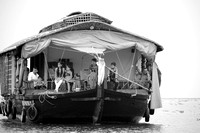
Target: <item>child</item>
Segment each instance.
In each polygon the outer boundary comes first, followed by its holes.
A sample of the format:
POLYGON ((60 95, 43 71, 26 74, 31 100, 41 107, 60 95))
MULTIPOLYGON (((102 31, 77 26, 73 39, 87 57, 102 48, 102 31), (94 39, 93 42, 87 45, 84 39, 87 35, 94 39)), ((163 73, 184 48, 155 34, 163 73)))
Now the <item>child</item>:
POLYGON ((72 81, 72 72, 68 65, 66 65, 65 76, 64 80, 65 80, 66 85, 68 89, 68 93, 69 91, 70 93, 71 89, 70 83, 74 83, 72 81))
POLYGON ((80 77, 80 75, 76 74, 75 73, 75 78, 74 76, 75 81, 73 85, 73 89, 76 91, 81 88, 80 77))

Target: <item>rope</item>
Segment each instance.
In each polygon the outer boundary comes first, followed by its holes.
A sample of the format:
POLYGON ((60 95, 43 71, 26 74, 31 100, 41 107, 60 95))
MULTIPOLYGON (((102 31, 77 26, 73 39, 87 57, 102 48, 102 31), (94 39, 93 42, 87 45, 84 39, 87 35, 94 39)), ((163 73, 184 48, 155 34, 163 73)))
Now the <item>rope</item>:
MULTIPOLYGON (((130 68, 128 79, 130 79, 131 71, 133 67, 132 66, 132 65, 134 61, 136 52, 133 54, 133 56, 130 68)), ((122 90, 128 83, 128 82, 124 85, 123 84, 122 90)), ((129 87, 133 85, 131 83, 131 85, 129 87)))
POLYGON ((128 83, 128 82, 124 84, 123 85, 121 89, 123 89, 128 83))
POLYGON ((48 92, 47 90, 45 93, 46 94, 40 94, 39 97, 39 101, 40 103, 44 103, 45 101, 52 105, 55 105, 53 103, 49 102, 46 98, 46 96, 52 99, 57 99, 57 97, 56 96, 52 96, 48 95, 47 91, 48 92), (42 98, 44 99, 41 99, 42 98))
POLYGON ((47 90, 46 93, 47 97, 51 98, 52 99, 57 99, 57 96, 52 96, 48 95, 47 91, 48 92, 47 90))
POLYGON ((136 88, 135 90, 137 91, 135 93, 131 95, 131 97, 136 96, 137 96, 138 93, 136 88))
POLYGON ((133 81, 132 81, 125 77, 121 75, 116 73, 111 69, 109 67, 105 66, 106 68, 119 76, 124 79, 130 82, 139 86, 143 89, 149 92, 150 90, 150 92, 152 91, 147 88, 133 81))

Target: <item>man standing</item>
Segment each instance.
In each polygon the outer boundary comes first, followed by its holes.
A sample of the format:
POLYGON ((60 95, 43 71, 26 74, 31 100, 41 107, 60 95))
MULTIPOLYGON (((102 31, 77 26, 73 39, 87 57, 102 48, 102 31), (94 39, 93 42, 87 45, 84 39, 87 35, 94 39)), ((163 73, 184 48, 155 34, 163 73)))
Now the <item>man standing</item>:
POLYGON ((116 66, 116 64, 117 63, 113 62, 111 64, 111 70, 108 71, 108 85, 109 89, 115 90, 116 92, 118 85, 118 78, 117 80, 118 76, 118 70, 116 66))

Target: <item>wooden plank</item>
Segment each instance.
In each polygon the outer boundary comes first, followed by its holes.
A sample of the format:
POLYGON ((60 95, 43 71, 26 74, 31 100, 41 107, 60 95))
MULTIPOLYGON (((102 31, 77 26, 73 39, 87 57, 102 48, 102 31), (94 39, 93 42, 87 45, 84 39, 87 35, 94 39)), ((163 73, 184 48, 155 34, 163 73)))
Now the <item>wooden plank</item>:
POLYGON ((105 97, 104 100, 109 101, 121 101, 121 98, 117 98, 105 97))
POLYGON ((91 97, 87 98, 71 98, 72 101, 97 101, 101 98, 95 97, 91 97))

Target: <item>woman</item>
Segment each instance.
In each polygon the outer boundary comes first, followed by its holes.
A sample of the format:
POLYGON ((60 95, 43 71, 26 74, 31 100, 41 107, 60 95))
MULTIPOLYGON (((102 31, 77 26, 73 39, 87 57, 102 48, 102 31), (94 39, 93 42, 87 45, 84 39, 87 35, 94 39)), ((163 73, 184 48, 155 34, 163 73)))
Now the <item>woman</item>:
POLYGON ((56 86, 55 91, 58 92, 58 90, 61 84, 63 83, 64 75, 65 70, 64 69, 62 66, 62 64, 59 60, 58 65, 58 66, 55 70, 55 84, 56 86))

